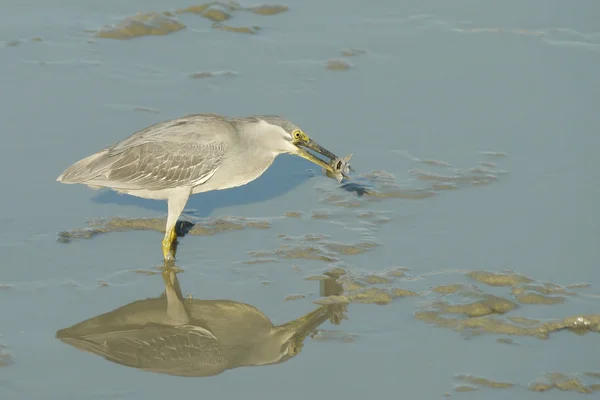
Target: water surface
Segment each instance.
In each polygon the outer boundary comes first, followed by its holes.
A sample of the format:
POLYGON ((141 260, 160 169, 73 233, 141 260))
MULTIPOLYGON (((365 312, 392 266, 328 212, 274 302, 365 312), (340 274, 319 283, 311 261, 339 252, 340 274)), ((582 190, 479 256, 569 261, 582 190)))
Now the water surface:
POLYGON ((597 363, 599 292, 598 216, 600 165, 598 160, 600 29, 596 18, 600 8, 595 2, 533 1, 476 2, 412 1, 348 2, 282 1, 290 9, 272 16, 220 7, 232 17, 217 23, 199 14, 176 12, 197 4, 184 1, 36 1, 12 2, 0 16, 0 170, 2 181, 0 246, 4 260, 0 280, 0 398, 5 399, 76 399, 192 397, 295 399, 310 397, 360 399, 366 396, 420 398, 467 397, 473 388, 486 398, 530 398, 537 389, 546 398, 561 399, 598 388, 597 363), (241 188, 195 196, 188 202, 187 218, 198 224, 180 243, 177 262, 183 298, 239 302, 257 308, 276 327, 330 304, 347 307, 338 325, 327 320, 306 338, 299 354, 280 364, 231 368, 210 377, 179 377, 120 365, 60 341, 56 332, 136 301, 159 297, 166 287, 159 275, 161 228, 167 205, 54 182, 69 164, 155 122, 198 112, 215 112, 229 115, 282 114, 341 157, 351 152, 356 181, 372 190, 364 195, 325 177, 306 161, 283 155, 261 179, 241 188), (120 40, 96 36, 108 26, 151 11, 186 26, 171 33, 120 40), (338 268, 342 296, 322 300, 323 274, 338 268), (98 234, 80 237, 90 218, 98 234), (66 244, 58 240, 64 230, 76 236, 66 244), (222 27, 247 28, 255 33, 235 32, 222 27))

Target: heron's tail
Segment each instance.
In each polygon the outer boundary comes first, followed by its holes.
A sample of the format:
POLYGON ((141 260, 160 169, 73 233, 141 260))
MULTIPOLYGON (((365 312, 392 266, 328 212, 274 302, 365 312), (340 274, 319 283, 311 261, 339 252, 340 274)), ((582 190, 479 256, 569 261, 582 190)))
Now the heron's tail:
POLYGON ((105 150, 91 155, 78 161, 66 169, 56 180, 59 182, 67 184, 85 183, 96 178, 102 174, 114 161, 107 156, 107 151, 105 150))

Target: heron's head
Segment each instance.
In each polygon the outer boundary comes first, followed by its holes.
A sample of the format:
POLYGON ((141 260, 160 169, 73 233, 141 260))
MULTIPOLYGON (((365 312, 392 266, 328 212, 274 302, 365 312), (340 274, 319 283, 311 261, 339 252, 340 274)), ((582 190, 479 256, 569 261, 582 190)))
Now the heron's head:
POLYGON ((330 162, 338 157, 320 145, 306 134, 300 127, 286 119, 278 116, 260 116, 259 118, 265 122, 277 128, 280 136, 282 152, 293 154, 306 159, 318 165, 331 172, 334 172, 330 162), (325 160, 317 156, 317 155, 325 156, 325 160))

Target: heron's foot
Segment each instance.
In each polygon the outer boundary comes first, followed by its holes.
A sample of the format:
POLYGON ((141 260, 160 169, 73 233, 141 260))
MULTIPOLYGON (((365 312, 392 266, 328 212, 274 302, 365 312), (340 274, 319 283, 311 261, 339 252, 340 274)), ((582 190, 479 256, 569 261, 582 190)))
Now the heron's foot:
POLYGON ((174 258, 171 249, 171 243, 168 238, 165 237, 162 242, 162 248, 164 260, 166 262, 173 261, 174 258))
POLYGON ((173 227, 165 236, 162 242, 162 247, 164 259, 167 262, 175 260, 175 256, 177 244, 177 236, 176 232, 173 227))

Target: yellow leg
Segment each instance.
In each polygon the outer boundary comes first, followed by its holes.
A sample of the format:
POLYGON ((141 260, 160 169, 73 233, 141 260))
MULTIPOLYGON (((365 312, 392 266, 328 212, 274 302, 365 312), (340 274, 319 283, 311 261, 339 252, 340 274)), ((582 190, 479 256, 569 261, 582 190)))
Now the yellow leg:
POLYGON ((177 238, 176 232, 174 226, 165 236, 162 242, 162 247, 164 259, 166 261, 171 261, 175 259, 176 246, 177 238))
POLYGON ((177 236, 175 230, 176 223, 183 210, 191 192, 191 187, 183 187, 171 191, 171 196, 167 199, 168 207, 168 213, 165 230, 166 230, 162 245, 164 260, 170 262, 174 261, 177 248, 177 236))

